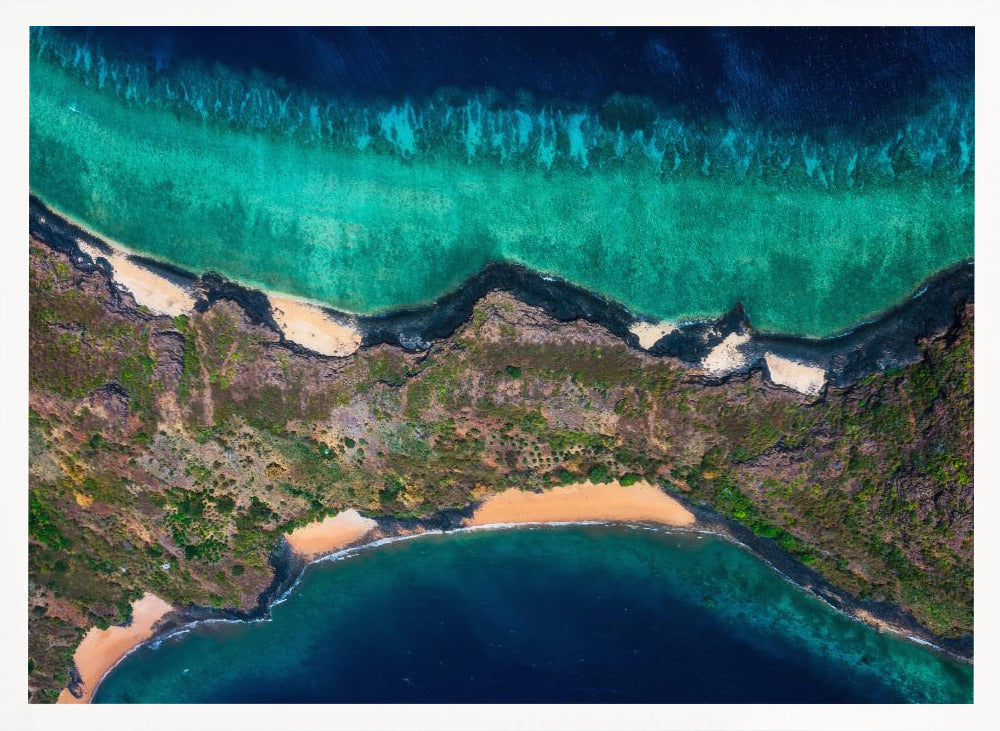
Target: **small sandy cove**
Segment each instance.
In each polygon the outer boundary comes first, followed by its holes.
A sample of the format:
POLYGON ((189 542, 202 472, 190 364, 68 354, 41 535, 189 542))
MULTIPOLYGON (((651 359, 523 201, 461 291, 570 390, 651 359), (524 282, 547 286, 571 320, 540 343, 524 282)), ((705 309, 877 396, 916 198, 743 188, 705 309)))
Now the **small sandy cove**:
POLYGON ((361 344, 361 333, 347 324, 339 323, 332 319, 317 306, 291 298, 268 295, 275 320, 287 339, 320 354, 331 356, 347 356, 357 351, 361 344))
POLYGON ((630 326, 629 330, 637 336, 640 346, 644 349, 648 350, 654 346, 661 338, 676 331, 677 327, 673 323, 666 321, 662 321, 658 323, 637 322, 630 326))
POLYGON ((750 341, 750 334, 730 333, 723 341, 710 351, 701 364, 701 368, 713 376, 723 376, 746 365, 746 355, 741 351, 742 346, 750 341))
POLYGON ((114 247, 111 255, 106 254, 81 240, 77 240, 78 246, 95 261, 99 257, 105 258, 112 267, 114 281, 129 291, 133 296, 137 304, 144 306, 157 313, 172 316, 188 313, 194 308, 195 300, 186 289, 144 267, 135 264, 129 260, 126 254, 114 247))
POLYGON ((826 382, 826 375, 824 369, 820 367, 807 365, 766 352, 765 360, 771 381, 779 385, 785 386, 804 394, 814 396, 821 392, 826 382))
POLYGON ((657 523, 672 526, 689 526, 695 522, 695 516, 677 501, 649 483, 641 482, 625 487, 616 482, 597 484, 588 482, 552 488, 542 493, 528 492, 512 488, 487 499, 476 511, 467 525, 482 525, 516 523, 590 521, 633 521, 657 523))
POLYGON ((294 552, 309 559, 347 547, 373 530, 377 525, 376 521, 362 516, 355 510, 351 509, 296 529, 284 536, 294 552))
POLYGON ((154 625, 173 609, 171 605, 151 593, 147 593, 132 604, 132 620, 129 626, 113 626, 103 630, 94 627, 89 630, 74 654, 74 663, 82 679, 82 697, 76 698, 65 687, 59 695, 57 703, 89 704, 96 687, 107 672, 129 651, 152 636, 154 625))

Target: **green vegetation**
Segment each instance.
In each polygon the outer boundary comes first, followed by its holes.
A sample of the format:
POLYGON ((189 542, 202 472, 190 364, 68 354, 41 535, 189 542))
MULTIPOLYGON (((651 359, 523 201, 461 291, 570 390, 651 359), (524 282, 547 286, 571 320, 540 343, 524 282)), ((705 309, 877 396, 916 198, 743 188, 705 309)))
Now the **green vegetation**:
POLYGON ((29 497, 29 539, 39 542, 48 548, 57 550, 68 548, 71 544, 62 534, 57 526, 58 514, 55 510, 45 504, 39 496, 33 491, 29 497))
POLYGON ((507 487, 536 490, 586 479, 632 485, 645 480, 738 520, 857 596, 899 603, 935 632, 954 636, 973 630, 972 309, 958 331, 926 345, 924 359, 905 369, 872 377, 815 405, 763 386, 759 376, 706 387, 690 382, 677 364, 646 356, 584 324, 518 328, 522 306, 498 296, 480 304, 466 327, 419 355, 383 345, 337 361, 308 358, 274 346, 275 334, 250 324, 233 303, 219 302, 204 313, 169 319, 112 305, 99 274, 83 275, 47 248, 31 247, 31 370, 29 536, 32 700, 50 701, 66 681, 72 649, 86 627, 124 621, 130 601, 148 589, 174 603, 249 608, 271 580, 270 554, 284 531, 350 507, 385 516, 422 517, 468 504, 507 487))
POLYGON ((200 378, 201 370, 197 344, 194 333, 189 324, 189 318, 185 315, 180 315, 173 319, 174 326, 184 339, 181 374, 177 388, 178 397, 183 403, 188 400, 193 384, 197 383, 200 378))

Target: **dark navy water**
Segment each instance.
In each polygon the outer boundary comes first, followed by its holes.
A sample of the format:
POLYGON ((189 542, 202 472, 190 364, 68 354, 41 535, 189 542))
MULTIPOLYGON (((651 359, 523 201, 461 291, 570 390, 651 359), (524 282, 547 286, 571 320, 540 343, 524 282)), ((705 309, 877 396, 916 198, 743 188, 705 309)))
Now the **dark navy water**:
POLYGON ((511 101, 518 92, 532 93, 540 104, 549 99, 598 105, 615 93, 644 95, 664 107, 679 107, 696 116, 729 116, 733 121, 795 128, 850 126, 873 134, 882 123, 893 124, 901 102, 937 87, 971 85, 974 74, 974 30, 970 28, 753 28, 479 27, 457 28, 414 27, 214 28, 71 28, 74 37, 88 38, 164 71, 185 63, 219 64, 248 73, 260 70, 308 88, 369 101, 382 97, 420 100, 442 89, 474 90, 493 89, 511 101))
POLYGON ((797 588, 745 550, 712 536, 596 526, 578 526, 525 530, 485 531, 419 538, 370 549, 341 560, 314 564, 269 621, 250 623, 209 623, 134 652, 109 675, 96 694, 96 702, 314 703, 319 702, 707 702, 969 702, 972 694, 972 669, 916 643, 876 631, 841 614, 797 588))

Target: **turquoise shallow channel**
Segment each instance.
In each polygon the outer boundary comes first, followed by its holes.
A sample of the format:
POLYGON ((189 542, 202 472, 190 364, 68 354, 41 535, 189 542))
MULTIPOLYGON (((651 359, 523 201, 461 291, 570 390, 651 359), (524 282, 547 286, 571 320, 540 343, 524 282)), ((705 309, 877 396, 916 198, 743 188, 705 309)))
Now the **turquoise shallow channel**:
POLYGON ((207 623, 136 650, 116 667, 97 690, 96 703, 293 702, 894 702, 971 703, 973 669, 928 647, 872 628, 840 613, 789 582, 744 549, 711 535, 604 526, 567 526, 428 536, 367 549, 342 560, 314 563, 284 601, 273 607, 272 620, 252 623, 207 623))
POLYGON ((537 99, 505 102, 475 90, 445 92, 417 101, 402 98, 360 103, 281 84, 263 74, 184 66, 160 74, 43 28, 32 30, 30 82, 30 188, 48 205, 124 246, 199 273, 211 270, 253 287, 301 296, 350 312, 373 313, 434 301, 491 261, 510 261, 565 279, 622 303, 641 316, 674 320, 717 316, 741 301, 758 330, 822 337, 851 328, 912 295, 929 276, 973 255, 974 128, 971 90, 937 89, 911 102, 906 125, 865 139, 836 128, 810 135, 710 119, 695 123, 628 96, 596 109, 537 99))

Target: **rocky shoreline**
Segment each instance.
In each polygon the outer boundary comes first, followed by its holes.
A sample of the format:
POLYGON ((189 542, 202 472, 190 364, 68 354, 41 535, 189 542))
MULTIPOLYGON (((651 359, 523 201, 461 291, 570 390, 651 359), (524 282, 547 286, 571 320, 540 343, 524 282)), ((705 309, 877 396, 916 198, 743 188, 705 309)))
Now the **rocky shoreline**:
POLYGON ((670 493, 695 515, 699 528, 742 545, 757 557, 770 565, 787 579, 841 611, 880 630, 888 630, 932 645, 957 659, 972 664, 974 657, 974 638, 971 634, 957 638, 942 637, 926 629, 910 613, 890 603, 860 599, 834 586, 813 569, 797 560, 779 547, 773 539, 757 535, 747 527, 717 512, 703 503, 694 503, 675 493, 670 493))
MULTIPOLYGON (((871 374, 906 365, 920 359, 920 339, 949 332, 957 320, 957 311, 974 297, 974 263, 965 262, 935 276, 918 293, 874 320, 836 337, 816 339, 754 333, 741 304, 714 322, 679 324, 644 348, 633 328, 642 321, 624 307, 574 285, 509 264, 491 264, 431 306, 374 316, 351 315, 323 308, 332 319, 348 321, 362 332, 362 348, 387 344, 410 351, 427 351, 433 341, 446 339, 469 320, 477 303, 491 291, 502 290, 560 322, 582 320, 597 324, 632 347, 656 356, 678 359, 695 370, 689 377, 692 382, 716 383, 768 369, 765 354, 774 354, 791 361, 821 364, 829 384, 844 388, 871 374), (740 337, 741 362, 722 376, 697 372, 711 353, 735 334, 740 337)), ((945 638, 926 630, 911 614, 888 602, 863 600, 837 588, 769 539, 701 504, 671 492, 697 516, 699 529, 739 543, 801 587, 840 610, 880 629, 887 629, 933 645, 958 659, 973 662, 973 637, 945 638)), ((271 344, 320 361, 332 359, 286 339, 274 318, 268 294, 230 282, 212 272, 201 276, 134 254, 129 260, 197 294, 195 310, 205 312, 221 299, 236 303, 253 323, 277 333, 279 341, 271 344)), ((273 578, 252 609, 244 611, 191 605, 178 608, 157 624, 151 643, 197 622, 214 620, 251 621, 269 617, 270 607, 294 586, 309 562, 293 552, 283 537, 270 555, 273 578)), ((89 256, 77 244, 78 239, 104 253, 114 252, 105 242, 55 215, 33 196, 30 201, 29 229, 33 238, 69 256, 80 271, 104 273, 113 302, 122 301, 106 260, 89 256)), ((479 503, 475 503, 462 510, 448 510, 415 520, 373 516, 379 523, 375 531, 350 547, 355 548, 380 540, 437 531, 445 533, 463 528, 479 503)), ((80 683, 79 674, 74 671, 69 689, 80 683)))
MULTIPOLYGON (((967 260, 933 276, 913 296, 844 334, 821 338, 755 332, 741 303, 714 321, 677 323, 646 349, 651 355, 675 358, 692 367, 704 367, 711 354, 732 340, 733 363, 722 373, 707 372, 706 379, 719 381, 732 375, 768 370, 767 355, 823 371, 827 383, 842 388, 873 374, 911 364, 920 357, 919 340, 945 332, 955 323, 959 308, 974 300, 974 262, 967 260)), ((361 348, 389 344, 411 351, 427 351, 433 341, 446 339, 470 318, 477 302, 492 291, 502 290, 560 322, 582 320, 599 325, 634 348, 643 348, 634 328, 650 323, 626 307, 566 281, 508 263, 491 263, 451 292, 429 305, 374 315, 357 315, 319 307, 333 321, 350 325, 361 333, 361 348)), ((301 354, 322 358, 327 357, 287 339, 276 321, 267 294, 230 281, 212 272, 197 276, 178 267, 133 254, 129 260, 196 294, 195 310, 203 312, 222 299, 238 304, 254 324, 264 325, 279 336, 279 345, 301 354)), ((56 214, 34 196, 29 197, 29 230, 32 236, 68 255, 83 272, 97 268, 108 274, 106 262, 92 260, 78 245, 77 240, 111 254, 107 243, 56 214)))

